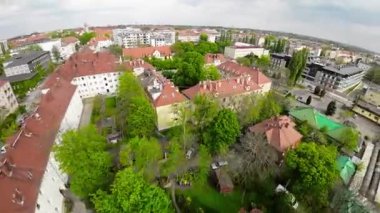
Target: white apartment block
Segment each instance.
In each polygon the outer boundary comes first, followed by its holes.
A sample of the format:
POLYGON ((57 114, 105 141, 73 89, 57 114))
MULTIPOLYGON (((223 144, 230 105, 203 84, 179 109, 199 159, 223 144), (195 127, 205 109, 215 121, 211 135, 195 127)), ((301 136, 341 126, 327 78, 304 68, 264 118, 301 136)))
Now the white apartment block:
POLYGON ((130 28, 128 27, 124 29, 114 29, 113 32, 113 39, 115 43, 126 48, 137 47, 140 45, 150 45, 151 41, 151 32, 143 31, 141 29, 135 28, 130 28))
POLYGON ((240 46, 234 45, 236 46, 230 46, 225 48, 224 55, 229 58, 235 59, 237 58, 246 56, 252 54, 258 57, 264 56, 268 56, 269 54, 269 50, 267 50, 261 47, 244 45, 238 45, 240 46))
POLYGON ((46 69, 50 61, 50 57, 49 52, 39 51, 41 52, 32 52, 25 54, 21 54, 13 56, 11 60, 4 63, 4 73, 6 77, 14 76, 18 75, 31 73, 35 71, 35 68, 38 63, 40 65, 46 69))
POLYGON ((5 116, 16 111, 18 107, 18 103, 14 94, 11 86, 9 82, 7 81, 0 80, 0 111, 6 113, 0 113, 1 114, 5 115, 5 116))
POLYGON ((97 95, 115 95, 118 87, 118 80, 121 73, 122 72, 110 72, 108 73, 104 73, 93 75, 82 76, 73 78, 72 83, 73 84, 77 86, 78 86, 78 93, 81 98, 86 98, 93 97, 97 95))

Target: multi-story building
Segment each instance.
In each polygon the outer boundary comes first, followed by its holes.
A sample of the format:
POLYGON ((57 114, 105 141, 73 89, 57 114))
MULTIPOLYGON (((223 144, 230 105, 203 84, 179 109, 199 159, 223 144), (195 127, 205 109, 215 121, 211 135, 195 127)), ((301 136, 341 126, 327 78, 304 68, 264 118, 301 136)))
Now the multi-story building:
POLYGON ((155 47, 164 46, 169 46, 175 43, 175 31, 172 29, 157 29, 153 31, 152 30, 151 39, 151 46, 155 47))
POLYGON ((291 56, 284 54, 276 53, 272 53, 270 58, 271 60, 271 68, 276 70, 277 69, 284 68, 288 66, 290 62, 291 56))
POLYGON ((7 40, 0 40, 0 55, 4 55, 6 52, 6 50, 7 52, 9 48, 8 45, 7 40))
POLYGON ((115 43, 126 48, 139 47, 137 46, 144 45, 150 45, 151 43, 151 32, 147 31, 142 31, 141 29, 135 28, 130 28, 128 27, 124 29, 114 29, 113 32, 113 39, 115 43))
POLYGON ((5 212, 64 212, 64 197, 61 191, 66 189, 65 185, 68 179, 66 175, 59 169, 59 165, 50 151, 53 144, 59 144, 65 131, 78 128, 83 107, 82 98, 94 96, 98 94, 112 95, 117 85, 117 75, 115 71, 119 61, 109 52, 93 53, 87 49, 73 55, 53 73, 48 77, 43 86, 41 99, 35 111, 25 118, 20 131, 8 139, 0 154, 0 171, 3 176, 0 180, 0 202, 1 210, 5 212))
POLYGON ((200 30, 194 29, 188 29, 184 30, 178 31, 178 41, 187 42, 199 42, 200 36, 202 34, 206 34, 208 37, 208 41, 211 42, 215 42, 218 37, 220 37, 221 34, 217 31, 213 29, 204 29, 200 30))
POLYGON ((49 52, 45 51, 41 51, 37 52, 31 52, 23 54, 19 54, 14 56, 8 61, 4 63, 4 72, 6 77, 16 76, 18 75, 35 73, 35 69, 37 65, 39 65, 45 68, 47 68, 51 58, 49 52))
POLYGON ((14 94, 11 86, 9 82, 1 80, 0 81, 0 108, 1 114, 5 116, 16 111, 18 107, 18 103, 14 94))
POLYGON ((267 50, 261 47, 249 45, 241 45, 241 43, 238 43, 238 45, 231 46, 225 47, 224 55, 229 58, 234 59, 252 54, 258 57, 265 56, 269 55, 269 50, 267 50))
POLYGON ((321 64, 315 63, 310 63, 304 71, 302 75, 304 78, 312 82, 317 85, 319 85, 325 88, 332 89, 339 91, 343 91, 356 85, 360 83, 365 75, 365 71, 361 68, 356 65, 339 66, 333 67, 335 66, 325 66, 321 64))
POLYGON ((147 57, 149 58, 153 57, 161 59, 170 59, 172 55, 171 47, 169 46, 161 46, 157 47, 146 47, 128 48, 124 48, 123 51, 123 56, 127 58, 136 59, 144 59, 142 58, 147 57))

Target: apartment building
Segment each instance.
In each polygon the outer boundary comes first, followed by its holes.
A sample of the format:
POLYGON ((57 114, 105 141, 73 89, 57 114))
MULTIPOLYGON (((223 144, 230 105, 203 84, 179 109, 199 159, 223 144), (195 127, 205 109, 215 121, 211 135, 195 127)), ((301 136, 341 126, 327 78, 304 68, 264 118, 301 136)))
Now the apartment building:
POLYGON ((290 62, 291 58, 291 56, 284 54, 276 53, 272 53, 270 58, 271 62, 271 68, 275 70, 282 68, 284 68, 288 66, 290 62))
POLYGON ((233 46, 231 46, 225 47, 224 55, 228 58, 235 59, 246 56, 252 54, 258 57, 264 56, 268 56, 269 54, 269 50, 267 50, 261 47, 250 45, 241 45, 241 43, 233 46))
POLYGON ((151 38, 151 46, 155 47, 164 46, 169 46, 174 44, 175 42, 175 36, 176 34, 174 30, 172 29, 154 29, 156 30, 152 31, 151 38))
POLYGON ((11 86, 9 82, 8 81, 0 80, 0 114, 4 116, 5 116, 16 111, 18 107, 18 103, 16 98, 14 94, 11 86))
POLYGON ((49 63, 51 59, 49 52, 45 51, 40 51, 36 52, 32 52, 21 54, 16 55, 14 56, 8 61, 4 63, 4 73, 6 77, 19 76, 17 75, 30 74, 35 73, 35 69, 37 65, 39 65, 45 68, 47 68, 49 63))
POLYGON ((151 58, 153 57, 161 59, 170 59, 172 56, 171 46, 160 46, 158 47, 146 47, 128 48, 124 48, 123 51, 123 55, 125 58, 138 59, 142 59, 145 57, 151 58))
POLYGON ((212 29, 199 29, 201 30, 195 29, 185 29, 187 30, 182 30, 178 31, 178 41, 187 42, 199 42, 200 36, 202 34, 206 34, 208 37, 208 41, 214 43, 218 37, 220 37, 221 34, 216 30, 212 29))
POLYGON ((137 46, 144 45, 150 45, 151 43, 151 32, 142 30, 137 28, 132 28, 128 27, 124 29, 114 29, 113 32, 113 39, 115 43, 126 48, 139 47, 137 46))
POLYGON ((60 52, 60 55, 63 60, 67 60, 70 56, 76 52, 76 46, 79 45, 79 40, 75 37, 71 36, 71 37, 62 38, 62 44, 60 52))

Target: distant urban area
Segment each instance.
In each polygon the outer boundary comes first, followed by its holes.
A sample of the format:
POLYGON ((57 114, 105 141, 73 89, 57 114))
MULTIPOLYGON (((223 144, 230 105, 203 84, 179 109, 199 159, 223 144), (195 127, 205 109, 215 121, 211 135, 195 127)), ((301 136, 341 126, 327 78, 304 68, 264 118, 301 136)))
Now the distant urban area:
POLYGON ((219 27, 145 25, 91 26, 85 23, 83 27, 22 35, 0 41, 0 212, 11 213, 97 212, 102 213, 131 212, 196 212, 249 213, 284 212, 371 213, 380 211, 380 54, 332 41, 286 33, 247 29, 219 27))

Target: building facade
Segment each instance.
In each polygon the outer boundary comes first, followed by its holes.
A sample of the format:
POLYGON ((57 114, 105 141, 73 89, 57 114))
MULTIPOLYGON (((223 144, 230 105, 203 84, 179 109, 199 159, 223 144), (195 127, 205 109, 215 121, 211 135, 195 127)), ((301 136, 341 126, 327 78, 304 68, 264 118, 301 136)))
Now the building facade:
POLYGON ((24 54, 20 54, 13 56, 11 60, 4 63, 4 72, 6 77, 14 76, 18 75, 31 73, 36 71, 35 70, 36 66, 39 65, 46 69, 47 68, 51 58, 49 52, 43 51, 39 52, 32 52, 24 54))
POLYGON ((230 47, 225 47, 224 55, 229 58, 233 59, 237 59, 237 58, 246 56, 252 54, 258 57, 264 56, 268 56, 269 55, 269 51, 261 47, 253 46, 228 46, 230 47))
POLYGON ((16 111, 18 107, 18 103, 16 98, 14 94, 11 86, 9 82, 1 80, 0 81, 0 114, 3 116, 7 116, 7 115, 16 111))
POLYGON ((356 113, 380 125, 380 91, 375 89, 367 89, 364 95, 361 96, 356 102, 352 110, 356 113))
POLYGON ((171 46, 160 46, 158 47, 146 47, 128 48, 124 48, 123 51, 123 56, 127 58, 134 59, 142 59, 146 57, 151 58, 153 57, 161 59, 170 59, 172 56, 171 46))
POLYGON ((137 28, 130 28, 128 27, 124 29, 114 29, 112 33, 113 35, 113 39, 115 43, 126 48, 139 47, 137 46, 144 45, 150 45, 151 43, 151 32, 142 30, 137 28))

